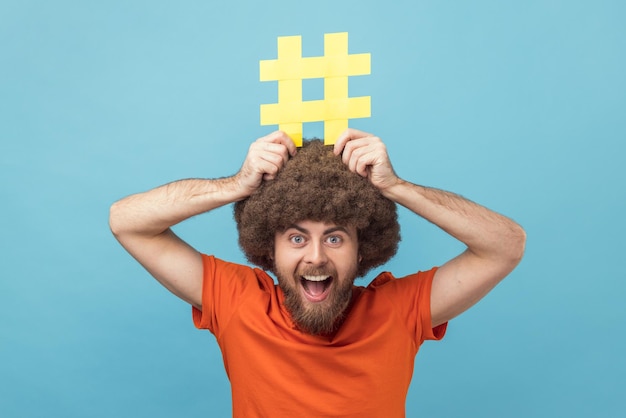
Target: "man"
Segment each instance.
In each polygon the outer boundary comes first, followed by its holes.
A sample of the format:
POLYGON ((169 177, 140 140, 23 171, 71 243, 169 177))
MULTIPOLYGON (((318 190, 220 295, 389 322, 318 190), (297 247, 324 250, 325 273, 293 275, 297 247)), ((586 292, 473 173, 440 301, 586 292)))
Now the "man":
POLYGON ((473 305, 514 269, 524 253, 525 231, 511 220, 451 193, 412 184, 396 176, 381 139, 350 128, 339 137, 331 150, 314 141, 299 150, 283 132, 275 132, 253 143, 239 172, 231 177, 212 180, 183 180, 123 199, 111 207, 110 226, 118 241, 166 288, 192 305, 195 326, 213 331, 222 350, 225 367, 232 387, 234 417, 402 417, 416 353, 424 340, 443 338, 448 321, 473 305), (399 238, 395 204, 401 204, 467 245, 466 251, 438 268, 397 279, 385 272, 366 287, 354 286, 354 279, 394 256, 399 238), (199 253, 175 235, 170 227, 188 218, 234 202, 241 247, 250 261, 263 269, 238 265, 199 253), (270 270, 277 276, 278 287, 264 270, 270 270))

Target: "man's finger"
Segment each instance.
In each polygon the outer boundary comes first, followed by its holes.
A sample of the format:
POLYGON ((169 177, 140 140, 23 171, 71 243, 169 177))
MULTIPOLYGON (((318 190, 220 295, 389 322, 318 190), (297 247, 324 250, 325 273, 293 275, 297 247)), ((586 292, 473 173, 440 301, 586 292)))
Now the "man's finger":
POLYGON ((334 145, 333 150, 335 155, 341 154, 345 147, 347 143, 353 140, 358 139, 370 137, 373 135, 364 131, 360 131, 355 129, 349 128, 342 133, 337 140, 334 145))
POLYGON ((270 134, 265 136, 260 139, 261 141, 266 142, 274 143, 284 145, 288 149, 289 155, 293 156, 297 153, 297 148, 295 144, 291 138, 283 131, 275 131, 270 134))

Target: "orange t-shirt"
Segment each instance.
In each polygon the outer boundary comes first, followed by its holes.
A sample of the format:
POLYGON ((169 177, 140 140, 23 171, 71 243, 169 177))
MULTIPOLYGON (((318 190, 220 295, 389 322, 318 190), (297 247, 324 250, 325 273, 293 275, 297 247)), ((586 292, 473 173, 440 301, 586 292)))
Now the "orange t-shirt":
POLYGON ((404 417, 406 396, 412 376, 414 359, 422 342, 429 339, 440 340, 445 333, 447 324, 431 328, 430 303, 431 284, 435 269, 396 279, 389 273, 382 273, 367 287, 354 286, 353 304, 341 328, 331 337, 314 336, 298 331, 282 304, 283 293, 270 276, 262 270, 223 261, 203 254, 204 272, 202 311, 193 308, 193 319, 196 327, 210 330, 216 337, 222 352, 225 368, 232 386, 233 417, 332 417, 385 418, 404 417))

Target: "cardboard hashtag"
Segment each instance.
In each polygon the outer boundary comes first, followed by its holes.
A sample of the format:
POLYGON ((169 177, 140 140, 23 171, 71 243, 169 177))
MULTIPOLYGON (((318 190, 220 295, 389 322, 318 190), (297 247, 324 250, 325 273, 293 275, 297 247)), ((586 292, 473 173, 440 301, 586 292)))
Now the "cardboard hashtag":
POLYGON ((277 60, 260 60, 260 81, 278 81, 278 103, 262 104, 260 108, 261 125, 277 125, 292 138, 297 146, 302 146, 303 123, 324 121, 324 144, 334 144, 341 132, 348 128, 348 119, 371 117, 371 96, 348 97, 348 77, 353 76, 371 74, 370 54, 348 54, 348 33, 324 34, 324 55, 316 57, 302 57, 301 36, 278 37, 277 60), (324 78, 324 100, 302 101, 302 79, 324 78))

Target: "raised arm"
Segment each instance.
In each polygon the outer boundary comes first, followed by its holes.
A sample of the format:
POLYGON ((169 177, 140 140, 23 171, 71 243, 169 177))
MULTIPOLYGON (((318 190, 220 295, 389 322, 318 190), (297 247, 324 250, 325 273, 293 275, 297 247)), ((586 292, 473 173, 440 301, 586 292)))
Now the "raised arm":
POLYGON ((466 245, 466 250, 439 268, 435 275, 432 288, 431 301, 432 325, 436 326, 449 320, 471 307, 512 271, 522 258, 525 244, 525 231, 517 224, 508 218, 452 193, 413 184, 399 178, 391 166, 385 146, 380 139, 366 133, 349 129, 335 143, 335 153, 342 153, 342 159, 352 170, 367 178, 379 188, 384 196, 404 206, 425 219, 433 223, 466 245))
POLYGON ((219 179, 190 179, 173 182, 142 193, 129 196, 114 203, 110 210, 110 228, 118 241, 149 273, 174 294, 200 309, 201 303, 203 266, 200 253, 194 249, 174 234, 170 228, 174 225, 186 219, 247 197, 265 180, 272 180, 290 156, 295 154, 296 148, 291 139, 282 132, 278 131, 257 140, 250 146, 248 154, 239 172, 231 177, 219 179))

